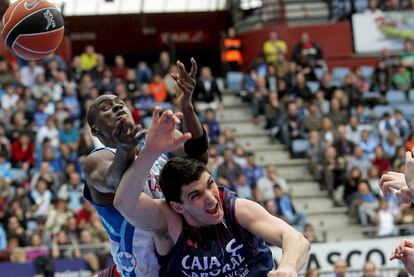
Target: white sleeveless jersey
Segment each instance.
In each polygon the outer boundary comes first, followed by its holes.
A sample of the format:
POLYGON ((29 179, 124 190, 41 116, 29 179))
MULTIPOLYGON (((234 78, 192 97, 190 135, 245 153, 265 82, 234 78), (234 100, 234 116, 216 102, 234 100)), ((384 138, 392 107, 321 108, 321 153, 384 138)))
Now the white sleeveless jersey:
MULTIPOLYGON (((84 197, 94 206, 97 211, 110 239, 111 247, 111 252, 113 260, 122 276, 135 277, 158 277, 159 273, 159 267, 155 252, 154 240, 150 232, 146 232, 139 229, 130 224, 113 205, 104 206, 98 205, 92 201, 88 187, 85 184, 84 197)), ((164 166, 168 159, 166 155, 161 155, 153 165, 149 174, 143 191, 148 195, 155 199, 164 198, 158 182, 161 168, 164 166)), ((105 147, 93 150, 93 152, 105 149, 109 150, 115 153, 115 149, 105 147)))

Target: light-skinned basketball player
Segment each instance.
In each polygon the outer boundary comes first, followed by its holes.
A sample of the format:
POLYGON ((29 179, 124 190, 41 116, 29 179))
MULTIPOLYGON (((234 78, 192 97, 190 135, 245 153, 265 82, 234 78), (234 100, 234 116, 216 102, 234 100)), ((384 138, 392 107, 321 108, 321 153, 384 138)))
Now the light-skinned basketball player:
MULTIPOLYGON (((135 228, 113 207, 114 196, 122 176, 126 169, 130 166, 139 150, 138 144, 143 142, 143 134, 140 127, 135 125, 130 111, 122 100, 113 95, 103 95, 95 100, 88 111, 87 118, 92 134, 97 137, 106 147, 94 151, 86 158, 83 167, 86 178, 86 185, 84 191, 85 198, 91 202, 98 212, 111 241, 111 252, 118 271, 123 275, 134 276, 158 276, 159 265, 153 252, 154 242, 150 234, 135 228)), ((179 116, 183 115, 184 128, 192 137, 184 146, 184 151, 190 156, 205 161, 207 160, 207 151, 208 145, 206 135, 194 112, 191 102, 191 98, 195 83, 195 76, 198 66, 193 58, 191 72, 187 73, 183 64, 177 61, 179 76, 173 75, 181 92, 177 99, 178 107, 181 112, 179 116)), ((154 163, 147 177, 145 186, 143 188, 144 192, 154 198, 163 198, 158 182, 159 169, 165 164, 167 157, 160 155, 154 163)), ((107 269, 108 273, 113 272, 114 269, 107 269)), ((181 139, 189 138, 188 134, 181 139)), ((156 112, 160 112, 157 107, 156 112)))
POLYGON ((172 151, 188 133, 178 137, 174 136, 175 125, 179 120, 179 116, 171 111, 165 111, 160 118, 157 112, 153 114, 152 124, 148 130, 145 149, 141 150, 137 158, 122 178, 114 199, 114 205, 128 220, 138 228, 151 232, 154 237, 160 270, 160 276, 166 277, 193 276, 242 276, 246 277, 261 276, 295 276, 306 262, 310 244, 299 232, 282 220, 271 215, 261 206, 253 201, 237 198, 233 192, 218 187, 204 164, 196 160, 182 157, 170 159, 161 171, 159 183, 166 199, 154 199, 141 192, 152 165, 162 153, 172 151), (273 261, 271 252, 265 241, 282 248, 283 256, 277 269, 273 269, 273 261))
MULTIPOLYGON (((380 188, 385 196, 392 193, 403 203, 412 203, 414 200, 414 149, 406 152, 405 167, 405 173, 391 171, 381 176, 380 183, 380 188)), ((403 263, 406 270, 409 274, 414 275, 414 242, 409 240, 403 239, 394 249, 389 260, 399 260, 403 263)))

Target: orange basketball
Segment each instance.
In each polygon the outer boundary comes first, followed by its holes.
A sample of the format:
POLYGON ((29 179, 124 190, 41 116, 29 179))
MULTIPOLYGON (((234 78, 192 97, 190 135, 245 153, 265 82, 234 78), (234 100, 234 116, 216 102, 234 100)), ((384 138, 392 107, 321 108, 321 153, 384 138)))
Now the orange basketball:
POLYGON ((63 17, 54 5, 44 0, 19 0, 9 6, 2 19, 2 35, 7 46, 18 56, 24 59, 31 60, 44 58, 56 50, 61 43, 64 33, 64 24, 63 17))

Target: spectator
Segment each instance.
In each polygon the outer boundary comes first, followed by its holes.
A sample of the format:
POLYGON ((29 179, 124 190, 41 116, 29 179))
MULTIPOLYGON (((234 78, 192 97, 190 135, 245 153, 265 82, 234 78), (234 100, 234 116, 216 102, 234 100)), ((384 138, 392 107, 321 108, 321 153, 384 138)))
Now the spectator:
POLYGON ((288 192, 288 186, 285 179, 282 178, 277 172, 276 168, 272 165, 268 165, 266 168, 266 175, 261 177, 262 178, 258 179, 256 189, 260 190, 263 196, 263 200, 265 201, 270 200, 275 198, 274 191, 274 187, 275 185, 279 185, 284 192, 288 192))
POLYGON ((315 243, 320 241, 318 237, 315 234, 315 232, 313 226, 310 224, 305 224, 303 234, 306 239, 311 243, 315 243))
POLYGON ((49 100, 54 98, 52 86, 46 79, 44 74, 41 74, 36 77, 35 85, 31 88, 33 97, 38 101, 43 98, 44 94, 45 95, 49 96, 49 100))
POLYGON ((49 208, 51 203, 52 197, 52 193, 47 187, 47 181, 41 178, 39 178, 35 187, 35 189, 31 194, 31 198, 33 199, 35 206, 33 209, 33 215, 34 217, 43 216, 48 216, 49 208))
MULTIPOLYGON (((383 97, 384 97, 387 91, 389 90, 391 82, 389 73, 390 73, 389 69, 386 66, 386 64, 384 60, 379 60, 372 76, 372 79, 371 90, 375 91, 379 91, 383 97)), ((373 0, 374 2, 377 0, 373 0)))
MULTIPOLYGON (((163 78, 169 71, 171 64, 172 66, 169 53, 166 51, 162 51, 159 56, 159 59, 157 63, 155 65, 154 63, 154 68, 153 72, 154 74, 158 74, 163 78)), ((146 77, 148 77, 149 73, 148 69, 145 67, 140 67, 141 69, 145 69, 144 70, 146 77)))
POLYGON ((285 41, 279 39, 277 32, 272 31, 269 35, 269 39, 263 43, 263 50, 267 64, 273 64, 278 61, 278 56, 287 54, 287 45, 285 41))
POLYGON ((303 121, 299 117, 296 103, 292 102, 288 106, 287 113, 281 121, 281 125, 280 127, 281 131, 280 136, 282 142, 286 145, 290 147, 293 140, 296 139, 304 138, 304 125, 303 121))
POLYGON ((339 200, 334 198, 334 193, 338 187, 340 187, 343 183, 344 176, 345 170, 345 162, 344 157, 338 156, 334 146, 327 146, 322 164, 323 168, 322 169, 322 189, 326 189, 328 192, 330 197, 334 200, 335 204, 339 204, 338 202, 339 200))
POLYGON ((6 58, 4 56, 0 56, 0 87, 3 88, 7 87, 15 81, 14 78, 9 69, 8 66, 6 58))
POLYGON ((202 67, 200 71, 200 76, 196 83, 196 86, 194 90, 193 96, 193 100, 195 103, 196 107, 199 112, 202 112, 209 108, 216 110, 220 107, 221 110, 222 108, 221 104, 222 100, 222 94, 213 76, 209 67, 202 67))
POLYGON ((375 149, 378 144, 377 139, 373 137, 368 130, 362 130, 361 134, 361 138, 358 144, 358 145, 361 149, 363 153, 363 158, 367 160, 372 160, 374 157, 374 153, 375 149))
POLYGON ((50 209, 47 219, 46 224, 46 228, 53 234, 57 233, 60 229, 61 230, 70 217, 74 215, 73 211, 69 210, 67 207, 67 202, 63 199, 61 199, 57 198, 53 208, 50 209))
POLYGON ((364 13, 365 15, 369 15, 373 17, 374 18, 376 18, 384 14, 383 13, 379 8, 379 5, 378 0, 369 0, 368 4, 368 8, 366 9, 364 13))
POLYGON ((128 67, 126 65, 125 67, 125 62, 124 58, 120 55, 116 55, 114 59, 114 67, 110 70, 112 71, 112 75, 114 79, 118 79, 123 81, 127 78, 126 77, 128 71, 128 67))
POLYGON ((392 83, 395 89, 405 92, 408 97, 408 93, 411 88, 412 84, 411 75, 409 71, 402 65, 400 65, 397 72, 392 76, 392 83))
POLYGON ((253 123, 258 124, 258 119, 259 115, 263 114, 264 110, 264 106, 269 94, 269 92, 266 86, 266 82, 264 78, 260 77, 256 79, 256 88, 252 96, 251 103, 252 107, 253 123))
POLYGON ((228 30, 227 35, 223 41, 221 53, 221 58, 226 72, 233 71, 239 71, 243 63, 243 60, 241 52, 242 46, 241 39, 237 37, 236 30, 231 26, 228 30))
POLYGON ((234 189, 237 194, 239 197, 248 199, 253 200, 253 190, 249 183, 248 184, 248 179, 247 179, 245 174, 243 172, 236 177, 236 181, 234 183, 234 189))
POLYGON ((369 184, 363 180, 359 182, 357 191, 352 198, 350 212, 351 216, 355 216, 354 212, 356 211, 358 215, 358 218, 362 226, 368 226, 371 222, 371 224, 375 222, 376 214, 376 210, 379 206, 378 201, 372 192, 369 191, 369 184))
POLYGON ((319 271, 317 270, 319 269, 311 269, 307 270, 307 271, 305 275, 305 277, 319 277, 320 275, 319 271))
POLYGON ((271 130, 271 133, 274 138, 277 134, 279 130, 279 122, 278 122, 283 112, 283 108, 280 102, 279 101, 277 93, 273 91, 272 91, 270 92, 269 93, 268 98, 265 104, 264 105, 264 112, 266 119, 266 124, 265 128, 271 130))
POLYGON ((329 101, 331 100, 334 92, 337 88, 337 87, 333 85, 332 81, 332 77, 331 73, 327 72, 325 72, 320 81, 320 85, 319 90, 321 90, 324 94, 326 100, 329 101))
POLYGON ((387 237, 392 236, 396 234, 395 224, 396 214, 393 214, 392 210, 388 208, 388 201, 384 199, 379 202, 379 209, 376 217, 373 221, 377 223, 377 236, 380 237, 387 237))
POLYGON ((136 69, 136 76, 138 84, 148 84, 152 79, 152 70, 150 69, 145 61, 140 61, 137 66, 136 69))
POLYGON ((385 157, 383 148, 381 147, 383 146, 378 145, 375 149, 375 155, 373 160, 372 161, 372 165, 377 169, 378 173, 378 177, 382 176, 382 175, 390 170, 391 170, 391 165, 389 160, 385 157))
POLYGON ((315 130, 311 130, 309 134, 309 146, 307 150, 308 164, 310 173, 314 176, 315 176, 316 180, 321 181, 322 168, 321 164, 324 159, 325 148, 326 146, 320 138, 320 134, 319 132, 315 130))
POLYGON ((153 97, 155 101, 159 103, 165 103, 168 97, 167 89, 160 74, 155 73, 153 76, 153 79, 149 85, 148 88, 152 97, 153 97))
POLYGON ((392 129, 401 139, 405 141, 408 137, 410 133, 410 126, 409 122, 405 119, 403 114, 400 109, 395 109, 394 111, 394 115, 390 120, 390 124, 392 129))
POLYGON ((339 100, 335 98, 333 98, 330 103, 330 110, 328 116, 332 121, 334 128, 337 128, 339 125, 346 124, 348 116, 347 112, 342 108, 339 100))
POLYGON ((220 123, 216 120, 214 110, 210 108, 208 108, 209 109, 206 109, 204 115, 205 113, 204 119, 201 123, 208 126, 208 134, 210 141, 210 143, 214 143, 213 144, 218 142, 218 139, 221 133, 220 123))
POLYGON ((10 161, 9 163, 8 158, 8 154, 4 148, 1 152, 0 150, 0 178, 3 178, 6 182, 10 183, 12 179, 12 174, 10 161))
POLYGON ((81 54, 80 59, 80 67, 82 71, 90 71, 94 69, 97 65, 97 54, 96 54, 94 46, 90 45, 86 45, 84 53, 81 54))
POLYGON ((339 259, 335 261, 334 268, 334 277, 346 277, 347 269, 348 266, 346 261, 341 259, 339 259))
POLYGON ((256 185, 258 180, 265 175, 264 172, 263 166, 257 164, 256 162, 254 153, 248 153, 247 156, 247 165, 243 168, 243 172, 246 177, 248 185, 253 189, 256 185))
POLYGON ((379 275, 376 275, 376 266, 373 262, 369 261, 366 261, 364 265, 363 270, 364 274, 363 277, 376 277, 379 275))
POLYGON ((344 125, 340 125, 337 127, 336 136, 333 144, 335 148, 338 155, 338 156, 343 157, 348 160, 353 153, 353 152, 355 145, 354 143, 346 138, 346 128, 344 125))
POLYGON ((319 45, 312 41, 311 41, 310 37, 308 33, 302 33, 300 41, 296 44, 293 50, 293 58, 295 62, 296 62, 304 68, 310 68, 312 69, 317 66, 323 66, 323 55, 322 51, 319 46, 319 45))
POLYGON ((209 160, 208 165, 211 173, 214 178, 217 178, 217 170, 219 166, 223 163, 223 158, 219 153, 216 144, 210 144, 209 151, 209 160))
POLYGON ((78 142, 80 137, 79 129, 74 126, 74 124, 73 119, 69 117, 64 120, 63 124, 63 128, 59 130, 59 141, 62 143, 72 146, 78 142))
POLYGON ((63 230, 59 230, 53 237, 51 251, 51 255, 53 259, 72 258, 80 258, 81 254, 78 243, 75 239, 69 240, 67 236, 63 230))
POLYGON ((21 75, 21 82, 24 86, 28 87, 32 87, 35 83, 36 79, 39 75, 43 75, 45 72, 44 68, 42 66, 38 65, 36 61, 32 60, 30 61, 29 61, 27 65, 23 66, 21 70, 20 69, 21 75))
POLYGON ((224 162, 218 167, 217 171, 218 183, 230 189, 234 187, 234 183, 236 180, 237 176, 239 176, 242 172, 240 165, 234 162, 233 157, 233 149, 227 147, 224 151, 224 162))
POLYGON ((306 222, 306 219, 304 214, 300 212, 295 211, 295 209, 293 206, 291 199, 284 193, 279 185, 275 185, 274 187, 274 191, 277 210, 279 214, 280 215, 284 218, 286 222, 298 229, 303 231, 304 226, 306 222))
POLYGON ((70 176, 69 183, 66 183, 61 186, 57 194, 57 197, 64 200, 68 202, 68 208, 72 211, 77 212, 82 208, 83 194, 83 184, 81 181, 80 176, 78 173, 74 172, 70 174, 70 176))

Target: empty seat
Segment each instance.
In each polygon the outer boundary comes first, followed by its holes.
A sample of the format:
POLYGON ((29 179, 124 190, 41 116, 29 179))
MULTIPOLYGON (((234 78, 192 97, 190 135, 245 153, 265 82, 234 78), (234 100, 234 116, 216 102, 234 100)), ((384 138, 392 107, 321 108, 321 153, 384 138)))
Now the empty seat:
POLYGON ((391 90, 386 93, 386 99, 389 105, 397 105, 402 104, 407 102, 405 93, 403 91, 395 90, 391 90))

